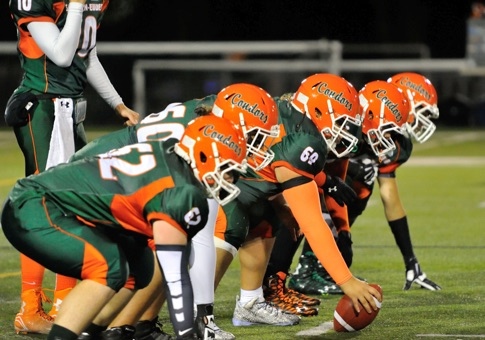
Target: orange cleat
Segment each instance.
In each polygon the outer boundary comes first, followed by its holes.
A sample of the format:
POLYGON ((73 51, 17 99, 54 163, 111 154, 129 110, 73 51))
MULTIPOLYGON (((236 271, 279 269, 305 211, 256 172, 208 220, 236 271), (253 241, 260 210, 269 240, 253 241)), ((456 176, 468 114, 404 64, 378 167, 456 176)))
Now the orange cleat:
POLYGON ((16 316, 14 323, 14 327, 17 334, 37 333, 42 334, 48 334, 53 325, 54 319, 43 311, 42 302, 50 302, 41 289, 33 289, 22 292, 21 296, 22 304, 20 312, 16 316))

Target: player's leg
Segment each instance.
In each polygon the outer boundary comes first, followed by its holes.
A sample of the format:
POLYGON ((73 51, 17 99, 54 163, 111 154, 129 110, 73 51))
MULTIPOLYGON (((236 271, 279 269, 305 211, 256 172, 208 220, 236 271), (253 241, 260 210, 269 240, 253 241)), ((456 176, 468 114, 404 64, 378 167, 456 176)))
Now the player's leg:
POLYGON ((272 228, 266 221, 263 221, 254 228, 251 228, 247 239, 239 250, 239 260, 241 264, 241 284, 240 295, 236 300, 236 305, 232 320, 233 325, 238 326, 247 326, 261 324, 266 324, 278 326, 285 326, 298 324, 300 320, 298 316, 286 313, 277 307, 274 307, 265 300, 263 292, 263 281, 264 275, 275 239, 272 228))
MULTIPOLYGON (((305 239, 296 269, 291 275, 288 285, 288 287, 296 291, 304 294, 315 295, 338 294, 342 294, 342 291, 334 282, 330 281, 328 275, 320 263, 306 239, 305 239)), ((322 213, 327 223, 332 230, 335 238, 338 237, 332 219, 328 213, 322 213)))
POLYGON ((5 235, 12 244, 20 251, 55 272, 84 280, 83 284, 78 284, 65 299, 47 339, 53 339, 56 335, 63 339, 76 339, 81 332, 92 320, 106 303, 124 284, 127 276, 126 270, 127 266, 124 255, 120 253, 118 245, 105 236, 96 228, 87 227, 72 216, 67 216, 53 204, 39 197, 30 199, 24 202, 21 208, 7 202, 2 215, 2 223, 5 235), (56 244, 57 247, 46 247, 45 244, 56 244), (31 229, 31 224, 35 219, 36 227, 31 229))
POLYGON ((304 236, 300 236, 295 240, 289 229, 283 226, 279 231, 274 245, 266 271, 264 281, 264 296, 267 301, 289 313, 304 316, 313 316, 318 314, 318 310, 315 306, 320 305, 320 300, 316 298, 312 298, 294 290, 286 287, 286 280, 294 256, 304 236))
MULTIPOLYGON (((48 300, 42 289, 43 278, 45 270, 44 267, 21 253, 20 258, 21 280, 21 308, 14 321, 14 328, 17 333, 36 333, 47 334, 52 326, 53 318, 47 315, 42 307, 42 302, 47 302, 48 300)), ((45 101, 40 101, 38 106, 31 117, 30 121, 27 125, 20 127, 15 127, 14 132, 19 146, 24 156, 25 164, 25 176, 44 171, 48 153, 51 133, 53 125, 53 105, 45 101)))

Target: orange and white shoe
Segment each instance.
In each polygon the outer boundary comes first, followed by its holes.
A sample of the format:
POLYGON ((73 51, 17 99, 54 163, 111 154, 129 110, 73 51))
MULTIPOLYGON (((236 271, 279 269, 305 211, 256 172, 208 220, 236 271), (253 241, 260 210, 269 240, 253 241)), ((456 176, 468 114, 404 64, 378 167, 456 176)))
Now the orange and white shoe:
POLYGON ((73 288, 66 288, 66 289, 54 291, 54 296, 52 305, 51 309, 48 314, 48 315, 54 319, 55 319, 58 313, 60 307, 63 301, 67 295, 72 289, 73 288))
POLYGON ((20 312, 16 316, 14 323, 14 327, 17 334, 37 333, 42 334, 48 334, 52 327, 54 319, 43 310, 42 303, 45 302, 50 302, 41 289, 37 288, 38 289, 33 289, 22 292, 21 296, 22 304, 20 312))

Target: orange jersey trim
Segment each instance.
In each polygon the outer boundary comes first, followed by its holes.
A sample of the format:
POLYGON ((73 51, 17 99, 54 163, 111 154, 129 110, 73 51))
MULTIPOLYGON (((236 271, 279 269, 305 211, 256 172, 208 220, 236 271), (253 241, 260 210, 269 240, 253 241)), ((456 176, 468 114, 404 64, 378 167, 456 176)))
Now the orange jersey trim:
POLYGON ((40 48, 32 37, 29 31, 23 28, 29 23, 34 21, 39 22, 49 22, 54 23, 53 19, 49 17, 38 17, 34 18, 30 17, 28 18, 23 18, 18 21, 19 34, 19 38, 18 47, 21 53, 26 57, 30 59, 37 59, 43 57, 44 53, 40 48))
POLYGON ((280 160, 282 161, 277 161, 273 162, 270 166, 273 171, 272 172, 275 177, 275 181, 276 180, 275 169, 278 167, 284 167, 293 171, 297 173, 302 176, 315 180, 315 177, 319 175, 314 176, 314 175, 302 170, 296 168, 289 163, 289 162, 280 160))
POLYGON ((226 240, 225 239, 224 235, 227 230, 227 217, 224 211, 220 205, 219 204, 218 210, 215 227, 214 234, 215 237, 217 237, 222 240, 226 240))
MULTIPOLYGON (((175 186, 172 177, 166 176, 168 177, 161 178, 141 188, 137 191, 130 195, 115 195, 111 203, 111 209, 113 216, 121 226, 125 229, 153 237, 153 231, 150 223, 148 223, 144 215, 144 207, 151 199, 164 190, 175 186)), ((160 213, 160 216, 169 216, 160 213)), ((149 216, 156 216, 152 214, 149 216)))
MULTIPOLYGON (((162 220, 168 223, 180 231, 185 235, 187 236, 187 232, 182 227, 182 226, 168 215, 160 212, 152 212, 154 213, 150 213, 147 217, 147 220, 150 222, 157 220, 162 220)), ((151 227, 151 223, 150 226, 150 230, 152 231, 152 235, 149 237, 153 238, 153 230, 151 227)))
POLYGON ((58 231, 69 236, 70 237, 76 239, 80 242, 84 244, 84 252, 83 263, 81 271, 81 279, 89 279, 99 283, 107 286, 107 280, 106 280, 109 267, 104 256, 100 253, 98 249, 84 239, 74 234, 68 232, 57 225, 50 219, 49 211, 46 205, 45 196, 42 200, 42 203, 46 217, 52 227, 58 231))

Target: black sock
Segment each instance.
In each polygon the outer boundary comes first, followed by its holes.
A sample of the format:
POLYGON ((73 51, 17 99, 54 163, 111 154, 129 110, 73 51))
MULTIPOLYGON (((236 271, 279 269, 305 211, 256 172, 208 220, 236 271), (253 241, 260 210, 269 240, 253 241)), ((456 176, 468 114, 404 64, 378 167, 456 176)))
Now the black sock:
POLYGON ((197 316, 202 316, 213 315, 213 304, 199 304, 201 305, 197 305, 197 316))
POLYGON ((415 258, 407 220, 406 216, 393 221, 389 221, 388 223, 394 236, 396 244, 397 244, 400 250, 406 265, 408 264, 408 262, 415 258))
POLYGON ((71 331, 66 328, 56 324, 53 324, 52 328, 47 337, 47 340, 76 340, 78 337, 78 335, 71 331))
POLYGON ((276 238, 266 271, 265 278, 276 274, 279 272, 288 273, 293 260, 295 254, 304 236, 298 237, 297 241, 294 241, 291 234, 287 228, 281 228, 276 238))

